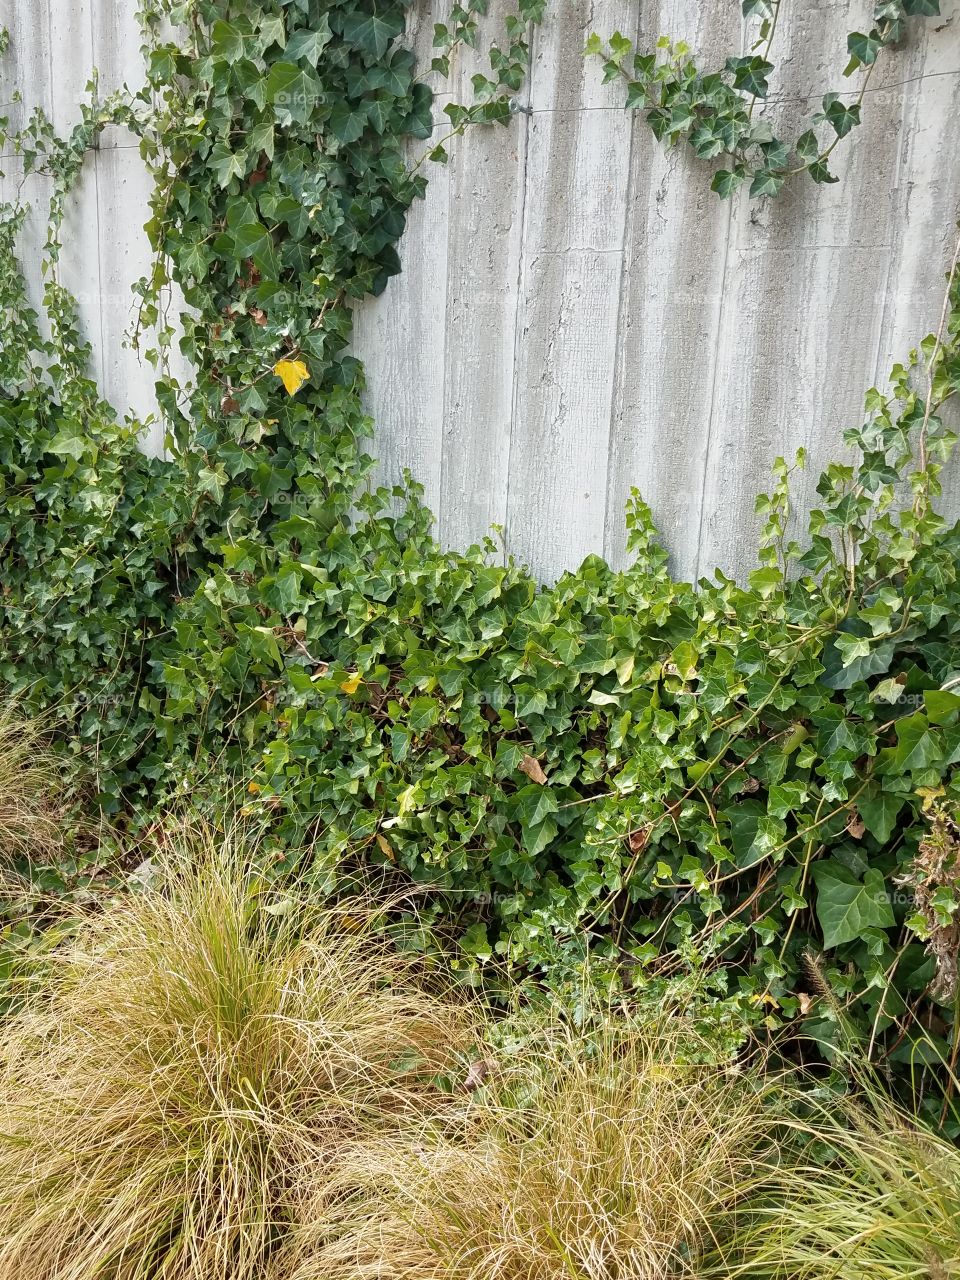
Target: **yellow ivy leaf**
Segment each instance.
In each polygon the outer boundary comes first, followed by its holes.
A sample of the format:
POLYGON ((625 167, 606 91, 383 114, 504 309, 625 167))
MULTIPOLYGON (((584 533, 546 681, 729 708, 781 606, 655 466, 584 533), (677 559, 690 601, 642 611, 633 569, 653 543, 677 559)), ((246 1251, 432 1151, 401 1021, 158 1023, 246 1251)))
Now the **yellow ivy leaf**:
POLYGON ((340 683, 341 690, 349 695, 353 695, 357 690, 361 682, 360 672, 356 672, 352 676, 340 683))
POLYGON ((751 997, 752 1002, 761 1005, 768 1005, 776 1008, 780 1007, 779 1003, 773 995, 767 991, 761 993, 755 994, 751 997))
POLYGON ((281 359, 274 366, 273 371, 282 381, 285 388, 289 395, 294 395, 305 382, 309 380, 309 373, 306 363, 302 360, 281 359))

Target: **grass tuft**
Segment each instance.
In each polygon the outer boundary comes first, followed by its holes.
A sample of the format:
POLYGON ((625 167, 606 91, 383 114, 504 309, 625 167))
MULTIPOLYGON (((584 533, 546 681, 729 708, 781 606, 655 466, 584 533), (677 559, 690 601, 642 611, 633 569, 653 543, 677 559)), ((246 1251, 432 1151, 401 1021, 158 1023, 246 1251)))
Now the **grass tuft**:
POLYGON ((374 1131, 384 1140, 441 1105, 437 1079, 454 1069, 473 1032, 461 1003, 426 989, 413 958, 401 957, 377 936, 361 906, 347 912, 320 911, 295 894, 272 895, 235 852, 189 849, 166 891, 131 895, 83 925, 57 961, 45 991, 5 1024, 0 1039, 0 1280, 259 1280, 279 1242, 300 1225, 306 1189, 336 1178, 344 1151, 374 1131))
POLYGON ((878 1084, 867 1081, 858 1100, 831 1100, 812 1106, 808 1095, 801 1117, 793 1120, 793 1148, 803 1153, 773 1169, 748 1216, 721 1252, 713 1274, 724 1280, 943 1280, 960 1276, 960 1148, 912 1121, 884 1096, 878 1084))
POLYGON ((731 1231, 741 1205, 775 1153, 774 1129, 766 1110, 769 1087, 763 1077, 693 1060, 690 1041, 668 1027, 636 1027, 614 1014, 587 1034, 558 1021, 526 1037, 521 1052, 491 1061, 488 1082, 462 1102, 457 1124, 421 1134, 403 1150, 393 1141, 358 1148, 338 1187, 326 1183, 315 1199, 312 1232, 300 1239, 298 1258, 283 1258, 276 1280, 574 1280, 646 1280, 698 1276, 701 1259, 717 1249, 717 1232, 731 1231))
POLYGON ((21 715, 17 703, 9 699, 0 702, 0 864, 5 868, 20 860, 36 861, 57 851, 62 843, 63 795, 60 765, 48 746, 41 724, 21 715))

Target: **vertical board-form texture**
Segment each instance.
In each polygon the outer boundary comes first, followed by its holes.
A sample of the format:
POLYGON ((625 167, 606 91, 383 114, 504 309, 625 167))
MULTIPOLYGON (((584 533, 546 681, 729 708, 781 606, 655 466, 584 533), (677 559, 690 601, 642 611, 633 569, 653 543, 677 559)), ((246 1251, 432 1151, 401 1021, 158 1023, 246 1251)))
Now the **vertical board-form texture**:
MULTIPOLYGON (((581 56, 588 34, 619 31, 651 48, 660 34, 686 41, 705 70, 751 48, 759 31, 735 0, 549 0, 545 23, 533 33, 531 73, 508 127, 474 128, 450 144, 448 165, 426 164, 428 195, 411 210, 401 249, 403 273, 355 311, 355 349, 365 362, 379 483, 397 483, 407 468, 422 485, 444 544, 463 548, 498 527, 497 543, 548 581, 593 552, 624 562, 624 507, 634 486, 652 506, 677 571, 689 577, 750 569, 757 525, 752 505, 776 457, 806 446, 811 461, 795 483, 798 516, 812 503, 821 463, 842 455, 841 432, 861 418, 863 393, 939 321, 945 271, 960 214, 960 0, 941 0, 941 18, 911 20, 908 36, 875 70, 863 99, 863 125, 831 157, 840 182, 825 187, 797 180, 774 200, 721 202, 709 189, 710 166, 656 143, 641 115, 623 110, 623 86, 603 83, 599 63, 581 56)), ((149 187, 132 137, 110 129, 87 163, 69 213, 60 277, 77 293, 96 371, 116 409, 149 419, 153 406, 151 370, 125 341, 136 312, 130 285, 150 264, 144 231, 149 187)), ((0 78, 0 99, 10 104, 15 86, 68 130, 94 65, 104 90, 142 82, 135 0, 0 0, 11 43, 0 78)), ((845 81, 846 33, 869 30, 873 0, 782 0, 773 57, 778 68, 761 113, 788 138, 803 129, 828 89, 856 98, 861 71, 845 81)), ((501 35, 513 0, 491 0, 474 50, 461 49, 446 82, 428 73, 434 23, 449 18, 450 0, 414 0, 408 11, 408 38, 437 90, 434 142, 448 132, 444 103, 470 100, 472 73, 489 70, 484 51, 501 35)), ((33 179, 28 188, 37 205, 24 234, 24 257, 35 264, 43 233, 44 183, 33 179)), ((946 513, 960 514, 960 469, 945 476, 946 513)), ((18 161, 5 156, 3 190, 19 182, 18 161)), ((419 160, 431 143, 415 143, 410 158, 419 160)), ((24 108, 4 107, 16 125, 24 108)), ((146 447, 161 447, 155 424, 146 447)))

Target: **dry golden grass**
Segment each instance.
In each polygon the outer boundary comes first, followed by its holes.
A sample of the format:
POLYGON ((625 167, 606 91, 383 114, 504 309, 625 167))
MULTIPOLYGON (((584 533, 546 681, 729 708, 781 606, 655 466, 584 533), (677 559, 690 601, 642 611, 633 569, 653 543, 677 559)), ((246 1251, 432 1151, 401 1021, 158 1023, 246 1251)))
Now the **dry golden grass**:
POLYGON ((776 1125, 766 1108, 771 1085, 759 1075, 737 1075, 719 1066, 690 1064, 689 1047, 670 1026, 637 1028, 612 1013, 592 1035, 582 1035, 559 1022, 530 1037, 521 1055, 495 1064, 488 1084, 462 1104, 458 1124, 425 1129, 403 1148, 393 1140, 361 1144, 336 1181, 327 1180, 317 1189, 311 1223, 277 1260, 275 1280, 584 1280, 649 1280, 700 1275, 700 1263, 734 1227, 740 1207, 775 1152, 776 1125))
POLYGON ((426 990, 415 967, 376 937, 357 908, 349 916, 316 910, 298 898, 272 899, 236 855, 190 848, 195 869, 178 872, 169 891, 133 895, 85 924, 57 962, 46 992, 4 1025, 0 1039, 0 1280, 259 1280, 277 1243, 300 1225, 305 1189, 335 1178, 344 1151, 373 1131, 384 1141, 442 1105, 434 1077, 452 1069, 471 1039, 470 1016, 459 1001, 426 990))
POLYGON ((275 892, 258 880, 239 851, 183 838, 165 889, 130 895, 82 925, 48 967, 44 987, 0 1027, 0 1280, 943 1280, 960 1275, 960 1157, 955 1147, 919 1129, 868 1087, 860 1103, 818 1099, 789 1078, 715 1063, 677 1017, 639 1026, 624 1010, 599 1011, 581 1031, 560 1017, 525 1016, 493 1028, 457 993, 426 983, 420 961, 386 945, 363 904, 323 910, 292 891, 275 892))
POLYGON ((41 724, 22 715, 15 701, 7 699, 0 702, 0 865, 6 866, 18 859, 47 857, 59 848, 62 840, 63 794, 60 766, 49 748, 41 724))

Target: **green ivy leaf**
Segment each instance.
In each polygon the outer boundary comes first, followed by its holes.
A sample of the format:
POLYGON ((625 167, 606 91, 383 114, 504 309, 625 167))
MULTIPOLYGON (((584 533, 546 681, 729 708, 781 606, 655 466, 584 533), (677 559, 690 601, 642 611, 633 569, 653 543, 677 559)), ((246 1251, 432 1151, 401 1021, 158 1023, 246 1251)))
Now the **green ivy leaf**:
POLYGON ((895 641, 884 641, 874 645, 860 655, 846 663, 835 639, 831 639, 825 647, 823 658, 824 668, 822 683, 828 688, 838 690, 848 689, 859 681, 868 679, 889 669, 896 649, 895 641))
POLYGON ((834 129, 839 139, 845 137, 854 127, 859 125, 861 108, 859 103, 855 103, 849 106, 845 105, 836 94, 826 94, 823 100, 823 109, 822 118, 828 122, 834 129))
POLYGON ((312 71, 289 61, 280 61, 272 65, 266 83, 266 97, 281 120, 288 119, 303 125, 313 116, 316 110, 325 100, 320 82, 312 71))
POLYGON ((279 273, 279 265, 275 247, 271 234, 263 224, 257 221, 239 226, 233 236, 235 251, 240 258, 251 259, 264 274, 274 276, 279 273))
POLYGON ((942 745, 936 732, 931 730, 926 717, 920 711, 896 721, 895 730, 898 744, 893 759, 897 768, 904 772, 922 769, 934 764, 939 760, 942 754, 942 745))
POLYGON ((379 59, 385 55, 390 44, 403 30, 403 12, 397 5, 381 6, 374 0, 375 7, 373 12, 354 11, 343 14, 341 21, 341 32, 347 42, 379 59))
POLYGON ((290 38, 285 47, 285 60, 292 62, 306 61, 315 68, 323 51, 332 38, 332 33, 327 15, 322 13, 311 28, 297 31, 290 38))
POLYGON ((829 949, 861 938, 867 929, 889 927, 895 924, 895 918, 882 874, 876 869, 868 869, 861 880, 846 866, 834 858, 829 858, 814 865, 813 875, 817 888, 816 912, 823 932, 824 947, 829 949))
POLYGON ((531 783, 517 791, 513 797, 513 807, 516 818, 525 827, 532 827, 536 826, 558 811, 558 803, 553 789, 548 785, 535 784, 531 783))
POLYGON ((798 157, 806 166, 818 160, 820 152, 819 143, 815 133, 811 130, 806 130, 797 140, 795 148, 798 157))
POLYGON ((435 699, 428 697, 420 697, 414 699, 409 706, 406 723, 408 728, 414 735, 419 736, 425 733, 439 722, 439 705, 435 699))
POLYGON ((260 18, 259 26, 260 43, 263 49, 267 49, 275 44, 283 47, 286 41, 286 30, 283 15, 278 13, 266 13, 260 18))
POLYGON ((850 33, 847 38, 847 44, 848 50, 857 63, 868 66, 873 64, 883 47, 883 39, 875 29, 866 34, 855 32, 850 33))
POLYGON ((894 830, 896 819, 906 800, 905 796, 885 791, 877 782, 869 782, 857 798, 857 810, 866 828, 882 846, 888 842, 894 830))
POLYGON ((738 169, 731 171, 721 169, 716 172, 711 183, 711 189, 719 195, 721 199, 729 198, 737 190, 744 180, 745 175, 743 171, 738 169))
POLYGON ((231 180, 235 178, 242 178, 246 171, 247 157, 246 151, 232 152, 223 142, 217 142, 212 150, 210 157, 210 163, 218 183, 221 188, 228 186, 231 180))
POLYGON ((727 70, 732 72, 734 77, 734 87, 747 93, 754 97, 766 97, 768 90, 768 79, 774 65, 756 54, 750 56, 728 58, 726 64, 727 70))
POLYGON ((835 175, 831 173, 825 160, 818 160, 809 166, 807 171, 812 180, 818 184, 828 184, 836 182, 839 180, 835 175))
POLYGON ((335 138, 342 144, 348 144, 357 140, 362 136, 367 123, 367 115, 366 110, 359 106, 355 108, 347 103, 337 103, 332 109, 328 122, 328 128, 335 138))
POLYGON ((225 20, 219 19, 212 25, 211 40, 214 56, 223 58, 230 63, 234 63, 245 55, 245 37, 238 28, 225 20))
POLYGON ((459 940, 460 949, 467 955, 475 958, 482 963, 488 962, 494 954, 488 938, 486 926, 481 923, 475 923, 469 927, 459 940))
POLYGON ((672 653, 672 659, 681 678, 686 681, 694 679, 697 674, 697 666, 700 656, 696 646, 689 641, 685 641, 675 647, 672 653))
POLYGON ((949 725, 956 724, 960 715, 960 693, 949 690, 933 689, 924 690, 923 695, 929 722, 935 725, 949 725))

